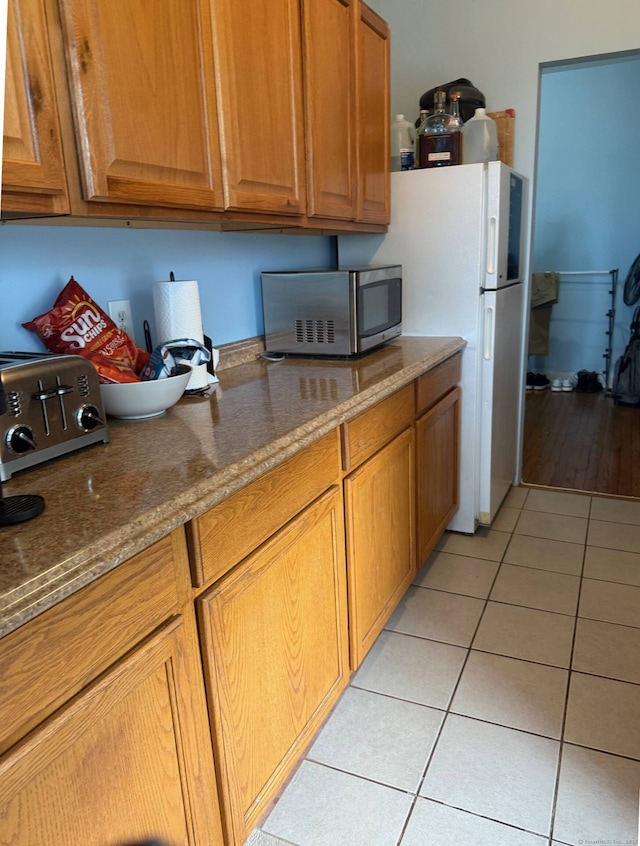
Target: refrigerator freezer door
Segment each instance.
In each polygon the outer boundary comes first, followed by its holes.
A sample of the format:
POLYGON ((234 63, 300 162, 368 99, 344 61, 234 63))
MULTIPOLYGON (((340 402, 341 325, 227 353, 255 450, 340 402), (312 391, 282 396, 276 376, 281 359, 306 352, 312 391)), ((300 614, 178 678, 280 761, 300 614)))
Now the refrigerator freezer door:
POLYGON ((522 177, 500 162, 490 162, 487 166, 486 184, 487 188, 485 265, 484 270, 483 288, 496 289, 522 281, 522 269, 524 256, 523 225, 524 181, 522 177))
POLYGON ((521 384, 522 315, 524 292, 524 284, 517 284, 495 291, 487 291, 482 298, 480 361, 480 394, 481 400, 480 419, 479 468, 479 521, 481 525, 490 525, 515 478, 518 458, 518 425, 521 384))

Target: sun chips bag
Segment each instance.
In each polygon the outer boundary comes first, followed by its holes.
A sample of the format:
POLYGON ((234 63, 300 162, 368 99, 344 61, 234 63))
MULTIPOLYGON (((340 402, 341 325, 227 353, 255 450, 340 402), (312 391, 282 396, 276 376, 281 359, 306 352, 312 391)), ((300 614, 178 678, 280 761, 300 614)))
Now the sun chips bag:
POLYGON ((49 352, 81 355, 90 360, 97 369, 101 381, 110 382, 140 381, 138 375, 147 362, 148 353, 138 347, 130 336, 116 326, 112 320, 94 301, 72 276, 57 298, 51 310, 22 324, 24 328, 36 332, 49 352))

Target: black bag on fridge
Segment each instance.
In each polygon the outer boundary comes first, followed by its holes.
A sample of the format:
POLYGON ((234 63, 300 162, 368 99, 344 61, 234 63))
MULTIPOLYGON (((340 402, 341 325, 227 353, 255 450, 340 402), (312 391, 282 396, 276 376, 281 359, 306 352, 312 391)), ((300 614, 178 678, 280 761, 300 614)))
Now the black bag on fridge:
POLYGON ((451 93, 460 93, 459 103, 461 119, 465 122, 475 115, 475 108, 485 108, 486 102, 483 93, 477 89, 469 79, 461 78, 448 83, 434 87, 423 94, 420 99, 420 110, 434 111, 435 93, 440 90, 445 91, 447 104, 450 104, 451 93))
POLYGON ((614 404, 618 406, 640 407, 640 306, 634 312, 631 324, 631 336, 623 355, 617 360, 615 368, 612 389, 614 404))

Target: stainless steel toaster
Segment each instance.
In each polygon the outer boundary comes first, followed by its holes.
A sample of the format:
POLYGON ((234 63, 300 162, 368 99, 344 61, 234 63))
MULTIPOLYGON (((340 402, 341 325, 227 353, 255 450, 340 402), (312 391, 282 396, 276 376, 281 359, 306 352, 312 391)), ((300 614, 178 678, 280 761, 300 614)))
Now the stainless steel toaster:
POLYGON ((80 356, 8 351, 0 353, 0 481, 6 481, 15 473, 97 442, 108 443, 109 434, 102 402, 97 371, 89 361, 80 356))

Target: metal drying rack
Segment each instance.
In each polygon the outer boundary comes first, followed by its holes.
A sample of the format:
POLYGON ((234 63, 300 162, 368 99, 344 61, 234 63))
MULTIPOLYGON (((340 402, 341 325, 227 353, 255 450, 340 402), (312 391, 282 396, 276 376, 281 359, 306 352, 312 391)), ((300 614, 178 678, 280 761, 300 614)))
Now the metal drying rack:
POLYGON ((619 269, 617 268, 610 270, 568 271, 555 271, 561 276, 584 276, 588 275, 611 276, 609 294, 611 298, 611 305, 605 316, 608 318, 608 327, 605 333, 607 337, 607 346, 603 356, 606 362, 603 372, 604 378, 604 386, 606 391, 610 393, 609 380, 612 363, 613 329, 614 331, 616 297, 619 269))

